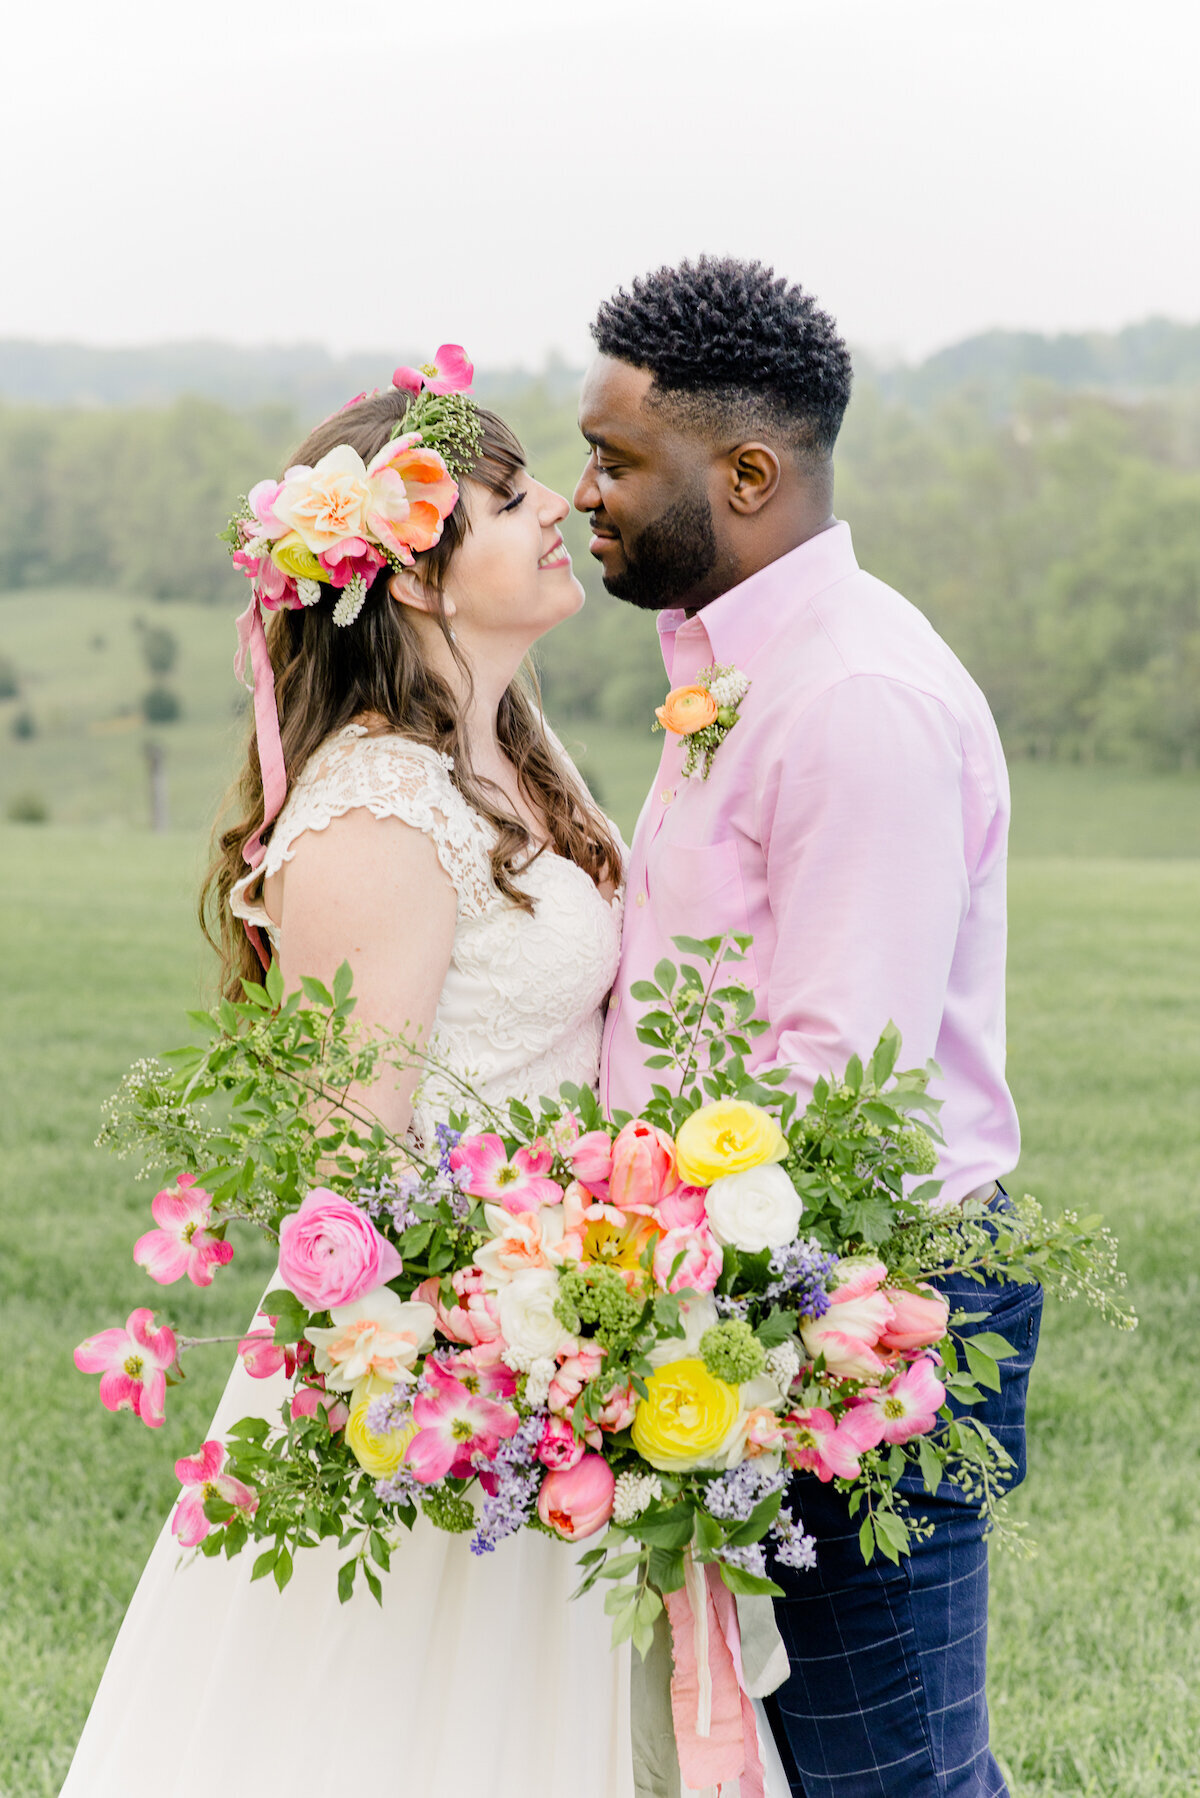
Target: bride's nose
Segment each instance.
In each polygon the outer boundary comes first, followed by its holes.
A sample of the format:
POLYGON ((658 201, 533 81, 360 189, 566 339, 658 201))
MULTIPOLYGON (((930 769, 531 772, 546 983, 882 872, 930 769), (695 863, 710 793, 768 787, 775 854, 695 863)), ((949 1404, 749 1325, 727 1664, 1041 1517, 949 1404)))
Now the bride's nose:
POLYGON ((555 525, 567 516, 571 510, 570 503, 566 498, 550 489, 543 487, 539 510, 539 520, 546 525, 555 525))

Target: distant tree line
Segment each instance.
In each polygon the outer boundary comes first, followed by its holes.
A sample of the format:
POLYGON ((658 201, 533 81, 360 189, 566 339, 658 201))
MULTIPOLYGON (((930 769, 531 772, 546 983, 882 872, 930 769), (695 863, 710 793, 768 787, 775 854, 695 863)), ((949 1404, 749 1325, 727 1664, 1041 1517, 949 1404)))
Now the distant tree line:
MULTIPOLYGON (((969 385, 924 409, 896 401, 869 377, 860 382, 839 446, 836 507, 853 528, 859 561, 917 604, 962 657, 992 703, 1010 754, 1186 767, 1200 762, 1200 397, 1187 389, 1135 401, 1027 382, 1006 409, 969 385)), ((236 496, 258 477, 282 467, 305 427, 283 406, 237 413, 211 401, 185 398, 163 408, 132 410, 0 406, 0 587, 70 584, 239 606, 242 587, 216 537, 236 496)), ((591 601, 577 625, 548 639, 538 653, 548 710, 564 720, 644 726, 662 696, 664 680, 652 618, 607 598, 586 551, 586 526, 573 517, 565 531, 591 601)), ((532 472, 569 495, 584 461, 568 382, 552 379, 512 384, 495 399, 523 438, 532 472)))

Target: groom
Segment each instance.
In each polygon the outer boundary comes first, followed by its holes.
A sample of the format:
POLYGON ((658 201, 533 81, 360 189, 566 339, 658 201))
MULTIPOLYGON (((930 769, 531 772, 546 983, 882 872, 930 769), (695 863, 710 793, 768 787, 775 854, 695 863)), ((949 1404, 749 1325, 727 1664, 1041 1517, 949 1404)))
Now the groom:
MULTIPOLYGON (((983 695, 919 611, 856 565, 849 528, 833 516, 832 451, 850 394, 851 360, 833 322, 802 290, 757 264, 705 258, 644 277, 600 307, 592 332, 599 352, 584 381, 579 424, 592 450, 573 500, 589 516, 606 589, 632 605, 656 611, 668 685, 679 688, 712 664, 733 666, 751 683, 736 723, 717 749, 708 779, 683 776, 683 738, 666 734, 658 775, 638 822, 628 871, 624 949, 605 1032, 601 1101, 635 1114, 651 1095, 630 992, 681 935, 754 934, 745 975, 770 1026, 756 1044, 755 1065, 786 1064, 803 1099, 817 1078, 872 1050, 889 1018, 902 1030, 905 1066, 939 1063, 942 1201, 1004 1197, 997 1183, 1018 1159, 1019 1127, 1004 1075, 1005 882, 1009 795, 1001 744, 983 695)), ((918 1479, 908 1489, 934 1531, 903 1564, 863 1563, 843 1499, 811 1476, 799 1476, 792 1497, 819 1549, 814 1571, 771 1570, 787 1594, 775 1604, 792 1674, 766 1704, 794 1794, 812 1798, 990 1798, 1007 1790, 989 1746, 985 1680, 987 1557, 976 1512, 960 1498, 928 1498, 918 1479)), ((969 1329, 999 1329, 1020 1352, 1002 1365, 1004 1389, 980 1412, 1023 1470, 1024 1397, 1041 1308, 1037 1288, 946 1286, 952 1305, 988 1314, 969 1329)))

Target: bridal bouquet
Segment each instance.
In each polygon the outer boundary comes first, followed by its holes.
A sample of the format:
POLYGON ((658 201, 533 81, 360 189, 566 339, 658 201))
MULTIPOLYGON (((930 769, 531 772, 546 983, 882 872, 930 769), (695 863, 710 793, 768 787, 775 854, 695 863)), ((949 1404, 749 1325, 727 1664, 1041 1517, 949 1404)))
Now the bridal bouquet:
MULTIPOLYGON (((233 1254, 230 1227, 246 1223, 278 1245, 278 1275, 249 1334, 234 1340, 249 1375, 274 1382, 267 1405, 175 1465, 183 1488, 172 1525, 182 1545, 212 1556, 260 1545, 252 1573, 286 1585, 296 1553, 331 1538, 344 1550, 338 1589, 348 1599, 359 1574, 378 1600, 397 1530, 423 1514, 485 1555, 523 1526, 588 1545, 581 1589, 606 1579, 614 1636, 647 1651, 657 1620, 697 1575, 733 1594, 772 1594, 771 1562, 810 1566, 817 1550, 785 1496, 794 1470, 839 1485, 860 1523, 861 1553, 898 1559, 925 1525, 896 1489, 902 1472, 917 1466, 928 1493, 954 1481, 997 1522, 1010 1457, 972 1410, 1012 1347, 992 1333, 967 1337, 932 1281, 949 1273, 1032 1281, 1088 1297, 1125 1325, 1112 1239, 1095 1219, 1047 1218, 1035 1199, 937 1212, 933 1114, 925 1072, 897 1072, 900 1038, 889 1028, 870 1057, 819 1083, 807 1107, 785 1090, 787 1069, 750 1073, 754 997, 735 977, 749 939, 676 939, 681 965, 663 961, 633 995, 647 1007, 640 1031, 657 1083, 642 1116, 605 1118, 587 1088, 495 1111, 418 1045, 357 1032, 349 969, 285 997, 277 969, 238 1002, 191 1014, 205 1040, 135 1067, 110 1105, 101 1140, 172 1171, 133 1254, 154 1281, 208 1285, 233 1254), (461 1092, 462 1105, 424 1146, 388 1134, 366 1103, 373 1081, 417 1059, 461 1092)), ((193 1342, 141 1308, 75 1351, 80 1370, 101 1374, 101 1402, 161 1425, 166 1391, 193 1342)))

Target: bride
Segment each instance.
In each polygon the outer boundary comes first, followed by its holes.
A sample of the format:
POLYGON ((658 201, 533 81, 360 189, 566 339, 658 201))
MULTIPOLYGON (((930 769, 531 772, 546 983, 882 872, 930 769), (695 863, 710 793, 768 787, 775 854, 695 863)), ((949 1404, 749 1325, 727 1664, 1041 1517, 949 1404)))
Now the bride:
MULTIPOLYGON (((328 981, 344 958, 353 965, 361 1019, 393 1032, 422 1030, 491 1103, 596 1080, 603 1002, 616 971, 620 930, 621 841, 544 725, 519 672, 532 643, 584 603, 559 528, 569 504, 528 475, 519 443, 498 416, 472 407, 478 426, 438 541, 373 573, 359 615, 342 623, 362 589, 321 585, 316 603, 273 611, 269 633, 287 792, 259 865, 246 877, 242 846, 264 819, 264 777, 271 788, 269 682, 257 668, 258 729, 239 783, 246 821, 226 833, 210 885, 229 992, 262 970, 241 922, 268 936, 289 989, 306 973, 328 981)), ((282 1595, 269 1579, 250 1583, 254 1555, 188 1561, 166 1526, 131 1603, 63 1790, 64 1798, 198 1798, 211 1793, 361 1791, 417 1798, 466 1790, 491 1798, 626 1798, 631 1792, 627 1654, 612 1654, 600 1590, 572 1603, 576 1555, 530 1530, 483 1557, 421 1518, 394 1550, 381 1609, 360 1586, 345 1606, 337 1601, 335 1544, 304 1552, 282 1595)), ((309 468, 348 445, 363 466, 387 448, 410 397, 396 388, 362 399, 315 430, 292 460, 309 468)), ((411 1072, 369 1099, 389 1129, 430 1133, 435 1111, 411 1072)), ((285 1382, 252 1380, 239 1362, 222 1397, 210 1435, 244 1415, 277 1413, 285 1382)))

